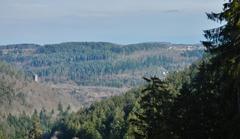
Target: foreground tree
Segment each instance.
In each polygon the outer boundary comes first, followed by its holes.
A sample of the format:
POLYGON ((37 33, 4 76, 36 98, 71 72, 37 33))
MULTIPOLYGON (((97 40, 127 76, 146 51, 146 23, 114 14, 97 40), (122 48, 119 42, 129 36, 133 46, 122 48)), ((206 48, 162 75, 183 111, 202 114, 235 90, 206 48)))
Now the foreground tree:
POLYGON ((173 100, 173 96, 169 93, 168 86, 166 83, 157 78, 146 79, 145 77, 145 79, 148 83, 147 87, 142 91, 142 95, 139 102, 140 107, 139 111, 135 112, 135 117, 130 120, 131 124, 136 127, 137 130, 134 131, 135 138, 149 138, 153 139, 164 138, 170 138, 170 133, 167 126, 166 122, 168 119, 168 114, 172 104, 173 100))
POLYGON ((224 126, 222 130, 226 133, 232 138, 240 136, 239 132, 235 132, 233 131, 240 131, 239 127, 237 130, 236 129, 237 125, 239 125, 240 117, 240 56, 240 0, 230 0, 226 4, 225 2, 223 12, 217 14, 215 13, 208 14, 209 18, 215 21, 226 22, 226 24, 218 28, 213 29, 205 31, 205 36, 209 41, 202 42, 207 48, 207 49, 213 56, 208 67, 210 72, 211 72, 215 79, 215 90, 218 91, 221 97, 220 102, 222 104, 223 120, 225 121, 223 125, 224 126))
POLYGON ((190 84, 184 84, 181 90, 181 94, 175 101, 171 113, 172 126, 176 135, 180 138, 192 138, 196 139, 207 138, 240 138, 239 128, 240 122, 240 69, 240 0, 230 0, 224 4, 223 12, 219 13, 214 13, 208 14, 209 19, 214 20, 212 21, 226 22, 226 24, 220 27, 205 31, 205 36, 208 40, 203 42, 207 49, 207 51, 210 55, 209 59, 204 61, 200 64, 199 71, 196 76, 192 79, 190 84))

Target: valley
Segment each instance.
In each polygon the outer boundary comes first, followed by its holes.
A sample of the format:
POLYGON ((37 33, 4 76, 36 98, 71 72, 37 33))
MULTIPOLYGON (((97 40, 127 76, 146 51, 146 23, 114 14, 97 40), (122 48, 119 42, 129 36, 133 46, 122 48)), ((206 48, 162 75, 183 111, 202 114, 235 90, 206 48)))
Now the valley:
MULTIPOLYGON (((145 43, 126 45, 121 45, 109 43, 97 42, 74 42, 70 43, 65 43, 48 45, 26 44, 21 44, 0 46, 0 60, 10 64, 12 69, 21 72, 21 79, 17 82, 14 80, 11 84, 14 89, 14 98, 11 105, 1 105, 0 109, 4 110, 7 113, 20 113, 24 111, 31 114, 35 109, 39 111, 43 108, 50 110, 56 110, 59 103, 64 104, 64 108, 70 105, 72 111, 77 111, 79 108, 89 106, 94 102, 124 93, 128 90, 137 85, 143 85, 144 81, 141 77, 150 77, 154 76, 164 78, 168 73, 186 68, 195 61, 202 57, 203 49, 202 45, 191 45, 164 43, 145 43), (33 76, 39 76, 36 82, 33 76)), ((9 75, 10 81, 5 82, 11 82, 11 75, 9 75)), ((6 70, 1 72, 5 75, 6 70)))
POLYGON ((22 1, 1 1, 0 24, 1 31, 0 52, 0 139, 240 139, 240 15, 240 0, 214 1, 209 2, 188 0, 178 1, 99 1, 95 0, 91 1, 35 1, 26 0, 22 1), (163 39, 170 42, 143 42, 146 41, 162 41, 163 39), (207 22, 206 19, 211 19, 214 23, 207 22), (203 17, 205 12, 207 18, 203 17))

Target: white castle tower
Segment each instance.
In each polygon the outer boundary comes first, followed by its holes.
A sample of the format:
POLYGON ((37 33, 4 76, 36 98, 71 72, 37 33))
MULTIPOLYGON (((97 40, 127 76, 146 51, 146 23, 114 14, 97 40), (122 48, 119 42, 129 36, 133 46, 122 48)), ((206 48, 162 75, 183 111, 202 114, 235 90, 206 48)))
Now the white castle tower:
POLYGON ((37 74, 34 74, 33 78, 35 82, 38 82, 39 81, 38 76, 37 74))

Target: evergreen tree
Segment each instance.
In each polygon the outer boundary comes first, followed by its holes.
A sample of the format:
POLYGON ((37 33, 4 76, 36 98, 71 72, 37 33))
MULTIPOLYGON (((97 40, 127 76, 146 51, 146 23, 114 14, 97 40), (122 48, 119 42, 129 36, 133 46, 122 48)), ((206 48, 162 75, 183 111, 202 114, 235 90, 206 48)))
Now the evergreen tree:
POLYGON ((171 137, 170 133, 166 124, 166 122, 168 118, 168 114, 173 100, 173 96, 169 93, 168 86, 166 83, 157 78, 153 78, 149 79, 145 78, 145 79, 148 83, 147 87, 142 91, 142 95, 139 102, 140 106, 140 110, 139 111, 135 113, 136 118, 131 119, 130 121, 132 125, 136 126, 137 130, 134 133, 136 138, 149 138, 153 139, 164 138, 171 138, 171 137))
POLYGON ((32 128, 29 133, 29 139, 41 139, 43 131, 41 126, 40 119, 36 110, 35 110, 32 116, 33 125, 32 128))
POLYGON ((205 36, 208 40, 203 42, 207 49, 207 51, 210 55, 210 59, 203 62, 199 67, 199 71, 195 77, 191 79, 190 84, 185 84, 181 90, 180 95, 175 101, 171 116, 172 127, 179 138, 192 138, 196 139, 209 138, 239 138, 240 134, 239 133, 240 129, 238 125, 240 120, 240 86, 239 88, 240 80, 240 11, 240 0, 229 0, 224 6, 222 13, 213 13, 207 14, 210 19, 214 21, 226 22, 226 24, 220 27, 205 31, 205 36))
MULTIPOLYGON (((209 74, 212 74, 215 81, 214 82, 215 87, 214 90, 220 96, 219 103, 221 103, 221 111, 223 115, 222 120, 223 121, 222 126, 223 126, 221 131, 225 131, 225 134, 235 138, 240 136, 239 132, 235 132, 233 132, 237 130, 233 128, 229 128, 231 124, 236 125, 236 122, 240 121, 240 85, 239 87, 240 81, 240 0, 230 0, 224 4, 223 12, 219 13, 214 13, 208 14, 209 18, 215 21, 219 21, 221 22, 225 20, 226 24, 218 28, 213 29, 205 31, 205 35, 208 40, 202 43, 207 47, 207 49, 213 57, 212 57, 208 66, 209 74)), ((236 129, 239 131, 240 129, 236 129)))

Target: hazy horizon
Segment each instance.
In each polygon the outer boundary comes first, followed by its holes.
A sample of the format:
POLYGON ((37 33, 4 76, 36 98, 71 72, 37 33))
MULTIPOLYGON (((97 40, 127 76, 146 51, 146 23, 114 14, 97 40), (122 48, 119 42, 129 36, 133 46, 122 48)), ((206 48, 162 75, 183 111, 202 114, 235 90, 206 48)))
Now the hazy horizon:
POLYGON ((53 45, 57 44, 72 43, 86 43, 84 42, 89 43, 109 43, 119 45, 130 45, 137 44, 152 43, 168 43, 178 45, 182 45, 180 44, 187 45, 203 45, 199 42, 200 43, 179 43, 167 42, 161 41, 163 42, 158 41, 160 42, 152 41, 144 42, 128 43, 117 43, 113 42, 99 41, 66 41, 64 42, 48 43, 30 43, 32 42, 26 43, 14 43, 4 44, 0 44, 0 46, 11 45, 22 45, 31 44, 44 46, 45 45, 53 45))
POLYGON ((67 0, 50 1, 46 0, 38 1, 25 0, 19 1, 7 0, 0 0, 1 3, 0 8, 0 29, 1 45, 12 44, 30 43, 41 44, 49 44, 65 42, 111 42, 119 44, 130 44, 144 42, 165 42, 191 44, 201 43, 199 42, 204 39, 203 37, 203 30, 216 26, 216 24, 208 20, 205 14, 207 12, 218 11, 222 8, 222 4, 217 0, 210 0, 212 1, 202 0, 197 1, 191 0, 187 0, 179 1, 175 0, 170 2, 162 0, 154 0, 150 1, 144 0, 135 0, 129 1, 125 0, 119 1, 104 0, 100 1, 94 0, 87 1, 79 0, 65 1, 67 0))

